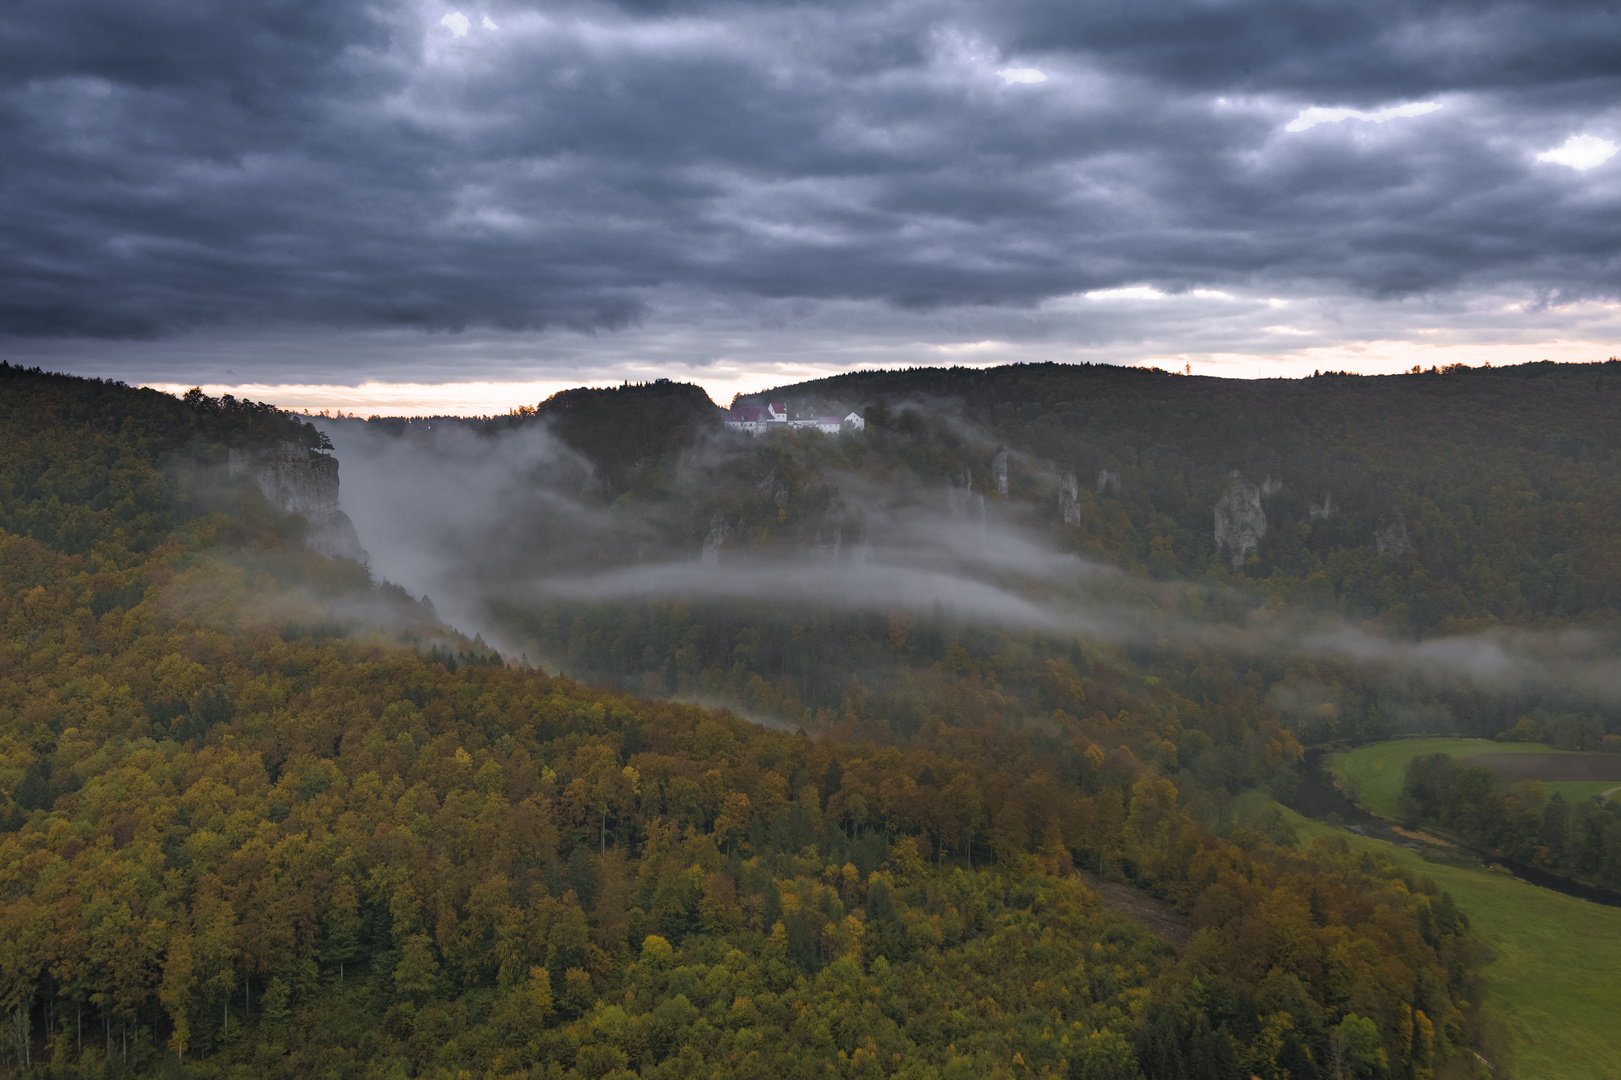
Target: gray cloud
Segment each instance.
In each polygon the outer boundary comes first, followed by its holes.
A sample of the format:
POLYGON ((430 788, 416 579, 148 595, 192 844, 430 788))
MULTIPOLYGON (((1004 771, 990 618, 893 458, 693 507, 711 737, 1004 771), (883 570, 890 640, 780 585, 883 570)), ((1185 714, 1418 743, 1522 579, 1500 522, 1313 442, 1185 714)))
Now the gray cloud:
MULTIPOLYGON (((1323 303, 1327 336, 1380 336, 1407 316, 1387 307, 1399 297, 1467 309, 1484 297, 1540 302, 1615 296, 1621 232, 1614 162, 1584 173, 1533 158, 1578 132, 1621 140, 1621 26, 1606 4, 995 4, 945 0, 867 5, 567 4, 466 9, 473 27, 459 38, 439 22, 451 5, 244 2, 216 12, 178 4, 26 3, 0 23, 0 333, 13 356, 38 353, 24 338, 162 337, 190 330, 266 340, 313 325, 356 335, 398 329, 548 336, 563 352, 592 350, 557 332, 681 332, 745 323, 756 336, 782 318, 831 324, 856 304, 876 341, 914 342, 917 315, 1028 330, 1066 345, 1124 345, 1154 337, 1156 311, 1047 310, 1057 297, 1136 284, 1323 303), (1283 128, 1308 106, 1374 108, 1416 100, 1442 101, 1441 111, 1380 124, 1351 120, 1292 133, 1283 128), (1009 86, 994 73, 1009 65, 1041 68, 1048 82, 1009 86)), ((262 348, 247 359, 261 377, 300 366, 262 348)), ((485 355, 484 373, 548 361, 529 352, 518 362, 485 355)), ((1264 325, 1240 328, 1244 348, 1265 342, 1264 325)), ((428 350, 445 378, 454 349, 428 350)))
POLYGON ((1009 39, 1026 49, 1069 49, 1103 56, 1112 67, 1195 89, 1332 94, 1348 104, 1371 104, 1398 94, 1526 89, 1549 94, 1575 87, 1584 99, 1592 81, 1615 78, 1621 17, 1611 6, 1580 2, 1546 4, 1522 2, 1473 3, 1382 0, 1361 4, 1293 4, 1280 0, 1226 4, 1179 4, 1146 7, 1119 0, 1077 7, 1054 0, 1022 6, 1002 24, 1009 39))

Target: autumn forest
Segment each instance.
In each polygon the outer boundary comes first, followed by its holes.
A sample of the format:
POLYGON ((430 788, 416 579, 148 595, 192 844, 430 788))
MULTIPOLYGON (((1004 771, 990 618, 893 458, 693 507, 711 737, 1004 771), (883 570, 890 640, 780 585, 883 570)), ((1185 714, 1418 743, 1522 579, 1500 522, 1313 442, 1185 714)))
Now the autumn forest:
MULTIPOLYGON (((1308 782, 1307 752, 1412 733, 1531 738, 1571 752, 1621 750, 1611 669, 1621 582, 1621 363, 1238 383, 1143 370, 1051 365, 853 374, 782 391, 794 410, 862 409, 865 433, 737 436, 698 388, 666 383, 569 392, 502 418, 358 421, 0 366, 0 1065, 35 1077, 1070 1078, 1077 1080, 1418 1080, 1478 1076, 1501 1051, 1469 911, 1426 876, 1338 840, 1300 835, 1283 812, 1308 782), (403 587, 382 571, 391 545, 428 542, 353 512, 372 563, 320 553, 308 514, 286 512, 233 463, 262 446, 341 463, 345 506, 396 453, 481 462, 532 454, 498 521, 433 549, 458 597, 403 587)), ((1621 812, 1429 763, 1408 795, 1412 816, 1596 889, 1621 889, 1621 812)))

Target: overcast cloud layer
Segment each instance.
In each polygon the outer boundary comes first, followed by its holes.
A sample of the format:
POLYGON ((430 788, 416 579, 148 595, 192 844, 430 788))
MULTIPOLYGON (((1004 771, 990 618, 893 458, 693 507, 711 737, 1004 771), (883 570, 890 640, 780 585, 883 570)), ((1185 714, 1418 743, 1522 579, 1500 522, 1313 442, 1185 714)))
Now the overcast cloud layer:
POLYGON ((1621 283, 1621 43, 1621 9, 1606 3, 981 2, 504 4, 255 0, 202 5, 171 0, 21 0, 0 22, 0 354, 94 369, 96 356, 138 357, 93 342, 178 335, 213 344, 122 374, 151 379, 217 375, 234 346, 240 382, 339 381, 364 377, 517 378, 628 347, 694 364, 750 341, 826 363, 941 360, 974 343, 1032 343, 1041 349, 1252 351, 1437 332, 1446 340, 1620 340, 1615 304, 1621 283), (426 332, 424 347, 370 348, 366 335, 426 332))

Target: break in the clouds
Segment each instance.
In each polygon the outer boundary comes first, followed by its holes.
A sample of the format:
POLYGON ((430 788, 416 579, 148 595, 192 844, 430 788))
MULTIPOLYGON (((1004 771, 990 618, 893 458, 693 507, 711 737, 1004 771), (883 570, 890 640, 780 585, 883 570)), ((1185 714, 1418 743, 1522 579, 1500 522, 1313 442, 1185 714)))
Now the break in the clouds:
POLYGON ((1006 82, 1010 84, 1033 84, 1047 81, 1048 76, 1038 69, 1030 68, 1003 68, 996 73, 1006 82))
POLYGON ((420 381, 528 376, 570 354, 638 342, 650 364, 686 340, 691 364, 767 338, 784 353, 836 354, 852 340, 838 312, 859 311, 859 352, 927 362, 930 349, 1037 340, 1050 351, 1267 351, 1296 330, 1324 346, 1408 336, 1461 310, 1535 312, 1551 341, 1577 332, 1548 313, 1615 299, 1621 227, 1613 150, 1621 120, 1621 13, 1611 4, 1345 2, 1302 6, 1275 0, 1163 4, 896 0, 779 4, 658 0, 497 5, 469 11, 402 0, 250 0, 224 5, 21 0, 0 26, 0 353, 91 369, 112 338, 224 342, 201 368, 231 370, 239 382, 285 383, 305 360, 251 343, 326 333, 326 378, 356 377, 346 344, 370 335, 415 334, 409 354, 438 357, 420 381), (1174 340, 1163 329, 1168 306, 1206 305, 1174 340), (525 347, 468 352, 455 343, 516 337, 525 347))
POLYGON ((1560 146, 1537 155, 1537 160, 1568 166, 1579 171, 1584 171, 1602 165, 1616 155, 1618 148, 1616 143, 1590 135, 1573 136, 1560 146))
POLYGON ((1320 124, 1337 123, 1347 120, 1357 120, 1374 123, 1384 123, 1391 120, 1421 116, 1438 110, 1443 107, 1441 102, 1418 102, 1392 106, 1372 111, 1366 111, 1348 108, 1335 108, 1313 107, 1304 110, 1283 129, 1290 132, 1304 131, 1320 124))

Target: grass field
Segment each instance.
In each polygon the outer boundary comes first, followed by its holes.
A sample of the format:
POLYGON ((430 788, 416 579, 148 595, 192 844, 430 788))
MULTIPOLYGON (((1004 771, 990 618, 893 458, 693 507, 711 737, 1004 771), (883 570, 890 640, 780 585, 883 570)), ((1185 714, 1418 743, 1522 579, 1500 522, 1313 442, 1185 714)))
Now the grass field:
MULTIPOLYGON (((1544 744, 1526 743, 1504 743, 1481 739, 1432 738, 1428 739, 1402 739, 1373 744, 1335 755, 1330 762, 1330 767, 1341 787, 1366 809, 1386 817, 1399 817, 1397 806, 1407 764, 1413 757, 1443 752, 1460 759, 1486 754, 1511 753, 1564 753, 1544 744)), ((1550 795, 1558 791, 1569 802, 1581 801, 1616 787, 1614 783, 1595 781, 1556 781, 1544 783, 1544 788, 1550 795)))
POLYGON ((1354 848, 1389 856, 1405 869, 1429 876, 1468 913, 1473 931, 1495 956, 1484 970, 1491 1000, 1506 1019, 1519 1058, 1512 1076, 1540 1080, 1617 1080, 1621 1073, 1621 910, 1587 902, 1486 870, 1428 863, 1415 851, 1353 834, 1303 817, 1280 807, 1306 846, 1317 836, 1341 836, 1354 848))

